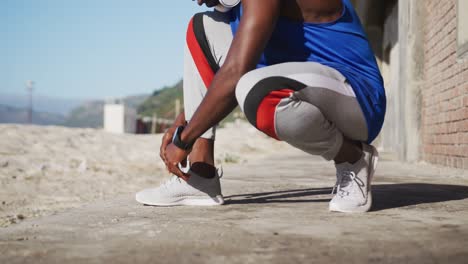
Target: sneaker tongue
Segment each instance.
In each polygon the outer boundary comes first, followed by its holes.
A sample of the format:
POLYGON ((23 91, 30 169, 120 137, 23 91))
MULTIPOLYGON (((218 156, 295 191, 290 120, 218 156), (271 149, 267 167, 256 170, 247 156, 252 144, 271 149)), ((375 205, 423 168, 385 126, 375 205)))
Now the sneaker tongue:
POLYGON ((346 174, 345 174, 340 177, 342 177, 340 186, 342 187, 340 188, 346 187, 351 184, 352 180, 350 176, 346 174))
POLYGON ((353 166, 353 165, 347 162, 343 162, 345 163, 335 164, 335 167, 337 171, 338 172, 350 170, 353 166))
POLYGON ((336 165, 337 175, 337 180, 341 188, 342 188, 346 187, 350 185, 352 181, 350 174, 354 171, 353 169, 354 165, 346 162, 344 163, 338 164, 336 165))
POLYGON ((346 162, 338 164, 335 164, 335 165, 337 172, 337 179, 340 184, 340 187, 343 188, 348 186, 353 183, 350 175, 352 171, 354 174, 354 172, 359 171, 359 167, 363 164, 361 164, 361 159, 359 160, 353 164, 346 162))

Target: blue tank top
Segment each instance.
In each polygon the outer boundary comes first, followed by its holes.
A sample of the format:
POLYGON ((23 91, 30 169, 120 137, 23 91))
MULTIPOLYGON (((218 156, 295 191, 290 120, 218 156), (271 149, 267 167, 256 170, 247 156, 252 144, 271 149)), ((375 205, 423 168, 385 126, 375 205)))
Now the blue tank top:
MULTIPOLYGON (((269 41, 258 64, 258 68, 285 62, 309 61, 317 62, 335 69, 341 73, 352 87, 366 119, 368 130, 368 143, 372 142, 381 130, 385 116, 386 100, 382 76, 378 68, 374 54, 356 12, 349 0, 342 0, 344 7, 341 16, 335 21, 327 23, 308 23, 293 21, 284 17, 280 17, 269 41)), ((237 5, 231 12, 231 27, 234 35, 237 31, 242 13, 242 5, 237 5)))

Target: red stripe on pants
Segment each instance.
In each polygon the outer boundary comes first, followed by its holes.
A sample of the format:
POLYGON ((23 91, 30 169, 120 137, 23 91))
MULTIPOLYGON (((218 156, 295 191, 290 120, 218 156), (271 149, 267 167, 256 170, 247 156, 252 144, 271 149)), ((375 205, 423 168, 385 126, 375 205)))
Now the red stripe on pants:
POLYGON ((277 136, 275 131, 274 122, 276 108, 279 103, 282 99, 290 96, 294 91, 290 89, 281 89, 283 90, 278 90, 270 92, 267 96, 264 97, 257 110, 257 127, 259 130, 276 139, 279 140, 277 136))
POLYGON ((196 38, 195 33, 193 27, 193 17, 190 22, 187 30, 186 39, 189 50, 197 68, 200 75, 207 89, 210 85, 214 77, 214 73, 209 64, 196 38))

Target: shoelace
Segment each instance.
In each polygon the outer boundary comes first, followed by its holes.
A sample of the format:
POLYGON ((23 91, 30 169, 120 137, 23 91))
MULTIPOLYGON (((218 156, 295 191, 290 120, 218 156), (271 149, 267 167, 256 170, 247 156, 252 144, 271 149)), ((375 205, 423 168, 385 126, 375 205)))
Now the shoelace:
POLYGON ((171 185, 177 182, 180 183, 181 183, 181 178, 175 175, 173 175, 169 180, 165 181, 162 185, 165 189, 166 188, 171 185))
POLYGON ((355 172, 351 171, 342 171, 338 173, 338 178, 336 183, 334 187, 333 186, 332 194, 334 193, 335 189, 337 190, 337 194, 338 194, 342 197, 349 195, 349 191, 343 190, 343 188, 349 186, 349 184, 354 182, 358 186, 360 191, 364 198, 366 198, 363 188, 365 185, 363 181, 359 178, 356 176, 355 172))
MULTIPOLYGON (((345 171, 340 171, 338 172, 337 173, 337 178, 334 186, 333 187, 331 194, 334 194, 336 189, 337 191, 339 191, 339 186, 342 181, 342 179, 345 173, 345 171)), ((346 174, 348 173, 347 171, 346 174)), ((350 171, 349 173, 351 173, 350 171)))

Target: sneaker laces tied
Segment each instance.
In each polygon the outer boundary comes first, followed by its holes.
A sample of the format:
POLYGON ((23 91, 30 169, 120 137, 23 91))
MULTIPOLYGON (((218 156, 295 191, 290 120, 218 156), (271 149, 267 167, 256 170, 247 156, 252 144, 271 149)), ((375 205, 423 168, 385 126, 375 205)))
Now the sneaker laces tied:
POLYGON ((333 194, 336 188, 337 194, 341 196, 341 197, 348 196, 350 192, 349 191, 344 188, 347 187, 354 183, 358 186, 360 191, 364 198, 366 198, 366 196, 364 192, 363 187, 365 187, 365 183, 358 177, 356 175, 354 171, 342 171, 338 173, 338 175, 337 182, 333 188, 332 193, 333 194))
POLYGON ((332 190, 331 194, 334 194, 336 189, 338 193, 339 189, 340 191, 340 184, 342 181, 343 176, 348 173, 349 173, 351 172, 337 171, 337 178, 332 190))

